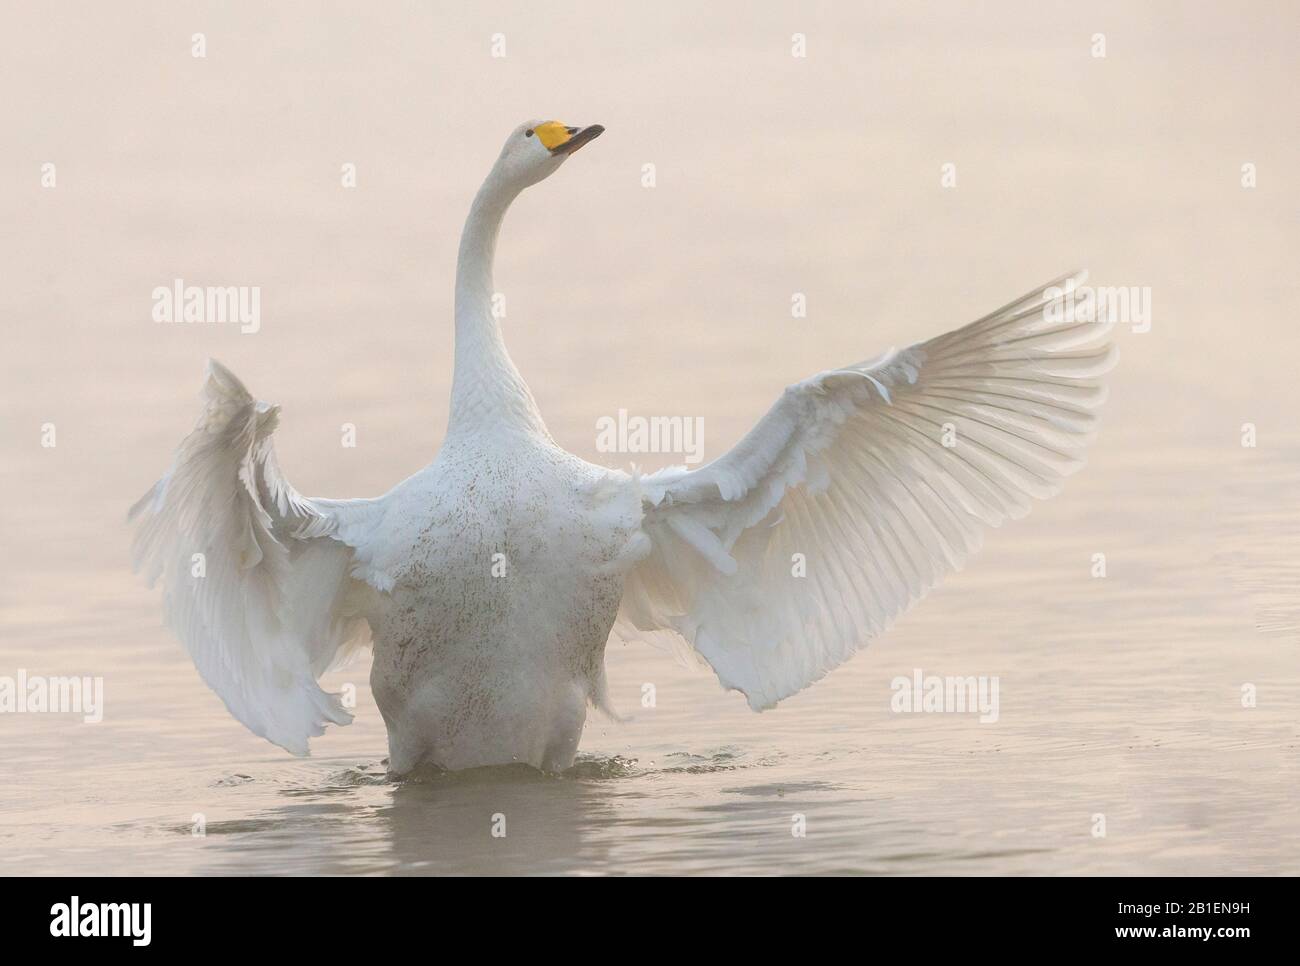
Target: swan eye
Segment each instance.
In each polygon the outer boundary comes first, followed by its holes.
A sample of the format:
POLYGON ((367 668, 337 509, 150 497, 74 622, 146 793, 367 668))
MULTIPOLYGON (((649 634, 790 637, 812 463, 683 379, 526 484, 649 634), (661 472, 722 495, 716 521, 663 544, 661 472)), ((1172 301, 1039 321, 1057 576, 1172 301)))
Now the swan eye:
POLYGON ((525 133, 526 138, 527 137, 531 137, 535 134, 533 129, 528 129, 525 133))

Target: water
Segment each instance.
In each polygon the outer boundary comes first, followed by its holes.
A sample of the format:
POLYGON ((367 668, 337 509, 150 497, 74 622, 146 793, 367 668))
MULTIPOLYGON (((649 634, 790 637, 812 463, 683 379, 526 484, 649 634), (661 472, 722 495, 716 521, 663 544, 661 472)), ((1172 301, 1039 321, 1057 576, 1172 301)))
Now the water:
POLYGON ((1295 557, 1300 541, 1295 321, 1295 138, 1276 118, 1296 115, 1285 6, 1219 22, 1207 48, 1205 16, 1170 5, 1092 13, 1061 7, 949 12, 667 8, 651 22, 594 5, 555 19, 519 6, 484 12, 429 8, 380 11, 364 22, 313 7, 197 12, 170 4, 59 17, 18 10, 0 40, 13 88, 0 113, 14 148, 1 159, 7 304, 1 462, 0 673, 103 675, 104 722, 47 714, 0 715, 0 871, 18 873, 1294 873, 1300 870, 1300 684, 1295 557), (305 493, 375 495, 425 463, 441 437, 449 379, 450 281, 460 217, 504 133, 527 115, 558 110, 569 123, 605 122, 608 134, 519 202, 503 234, 498 280, 508 295, 507 338, 559 441, 590 460, 624 461, 595 451, 595 418, 617 412, 703 415, 710 458, 734 443, 790 380, 952 327, 1081 261, 1100 283, 1152 287, 1152 331, 1120 334, 1122 359, 1090 466, 1055 500, 990 538, 973 563, 832 676, 763 715, 652 647, 610 645, 611 696, 627 721, 589 720, 578 765, 563 777, 507 769, 390 783, 365 660, 328 676, 329 688, 357 687, 357 722, 314 741, 314 758, 298 761, 250 735, 231 719, 160 625, 158 599, 127 572, 126 508, 156 477, 193 417, 203 357, 215 354, 285 412, 278 446, 287 476, 305 493), (151 323, 150 291, 175 279, 264 287, 259 333, 151 323), (891 713, 891 679, 924 673, 999 677, 1000 717, 891 713), (489 61, 486 37, 505 30, 510 56, 489 61), (810 58, 792 61, 786 38, 807 31, 810 58), (358 189, 338 188, 339 164, 358 163, 358 189), (958 163, 958 188, 938 188, 939 164, 958 163), (1111 54, 1092 60, 1087 38, 1105 29, 1111 54), (208 59, 189 57, 189 34, 208 32, 208 59), (58 163, 58 188, 39 188, 39 163, 58 163), (793 291, 809 294, 809 318, 789 319, 793 291), (1259 165, 1259 187, 1239 186, 1244 161, 1259 165), (357 426, 357 448, 339 446, 341 424, 357 426), (43 423, 56 425, 57 447, 39 446, 43 423), (657 164, 657 187, 640 186, 645 162, 657 164), (1245 422, 1256 425, 1258 446, 1240 445, 1245 422))

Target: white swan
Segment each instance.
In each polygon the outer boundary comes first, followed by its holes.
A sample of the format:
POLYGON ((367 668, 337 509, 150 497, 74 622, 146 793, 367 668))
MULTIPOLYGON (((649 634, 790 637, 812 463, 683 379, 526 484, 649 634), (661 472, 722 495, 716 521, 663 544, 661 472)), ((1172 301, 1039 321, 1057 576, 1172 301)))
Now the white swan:
MULTIPOLYGON (((316 681, 329 666, 374 635, 373 691, 388 729, 392 772, 427 764, 452 769, 517 761, 554 771, 572 764, 589 703, 605 708, 604 648, 614 622, 625 635, 667 635, 713 668, 724 687, 741 691, 760 710, 808 686, 866 644, 979 546, 984 528, 1023 515, 1079 467, 1105 391, 1098 378, 1114 362, 1105 324, 1050 318, 1048 285, 962 328, 871 361, 829 370, 788 388, 758 425, 726 455, 694 471, 674 467, 642 477, 586 463, 556 446, 506 348, 491 310, 493 253, 503 216, 521 190, 545 178, 604 129, 531 121, 514 130, 472 204, 460 244, 455 295, 455 371, 446 439, 434 462, 378 499, 333 500, 302 497, 279 474, 270 440, 280 411, 255 399, 226 368, 210 362, 202 415, 162 480, 134 507, 136 565, 166 584, 165 614, 205 680, 250 730, 299 755, 328 722, 346 724, 352 717, 316 681), (796 576, 793 554, 803 554, 807 576, 796 576)), ((1052 283, 1066 291, 1078 277, 1052 283)))

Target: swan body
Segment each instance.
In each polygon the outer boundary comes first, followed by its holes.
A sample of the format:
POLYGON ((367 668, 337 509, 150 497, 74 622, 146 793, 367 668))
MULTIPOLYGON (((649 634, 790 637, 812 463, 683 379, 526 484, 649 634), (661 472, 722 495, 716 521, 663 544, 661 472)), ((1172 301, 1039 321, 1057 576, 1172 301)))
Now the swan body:
POLYGON ((425 761, 451 769, 522 760, 551 771, 571 765, 589 704, 605 705, 604 650, 622 597, 622 578, 614 566, 639 525, 640 505, 631 487, 605 484, 618 476, 571 456, 547 440, 521 435, 445 446, 435 463, 390 494, 396 526, 386 527, 376 553, 395 587, 381 597, 370 618, 377 641, 371 684, 390 733, 390 769, 400 774, 425 761))
POLYGON ((316 682, 326 669, 373 643, 372 687, 389 734, 390 770, 400 775, 422 765, 453 769, 520 762, 555 771, 571 765, 589 706, 607 709, 603 656, 609 635, 666 640, 760 710, 809 685, 857 651, 980 546, 984 529, 1027 513, 1031 499, 1049 497, 1079 466, 1106 391, 1099 378, 1115 361, 1106 323, 1049 314, 1083 277, 1061 278, 962 328, 870 361, 826 371, 790 387, 738 446, 708 465, 639 475, 588 464, 557 446, 507 351, 491 309, 493 256, 510 201, 603 131, 530 120, 514 131, 469 210, 458 257, 455 303, 455 369, 447 437, 432 463, 378 499, 336 500, 303 497, 279 473, 271 443, 279 409, 256 400, 230 371, 210 361, 202 414, 166 474, 133 509, 136 564, 165 585, 164 612, 204 678, 245 726, 294 753, 307 754, 309 739, 352 715, 316 682))

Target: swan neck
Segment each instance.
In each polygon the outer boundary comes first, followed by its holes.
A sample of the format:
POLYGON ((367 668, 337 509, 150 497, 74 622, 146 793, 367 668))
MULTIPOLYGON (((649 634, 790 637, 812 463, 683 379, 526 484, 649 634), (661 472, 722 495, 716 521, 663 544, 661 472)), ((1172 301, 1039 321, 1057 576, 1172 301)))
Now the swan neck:
POLYGON ((493 264, 498 236, 505 214, 521 189, 500 182, 493 171, 477 194, 465 223, 458 255, 455 295, 455 334, 454 373, 448 433, 514 428, 547 434, 530 391, 507 353, 494 302, 493 264))

